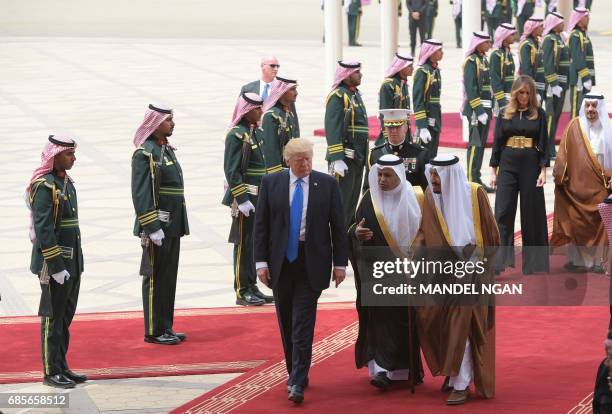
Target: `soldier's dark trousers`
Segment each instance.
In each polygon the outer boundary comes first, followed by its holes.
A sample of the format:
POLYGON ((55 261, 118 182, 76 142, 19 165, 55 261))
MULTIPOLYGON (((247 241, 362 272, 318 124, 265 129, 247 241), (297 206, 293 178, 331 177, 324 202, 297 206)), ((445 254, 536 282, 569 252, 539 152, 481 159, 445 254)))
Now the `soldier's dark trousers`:
POLYGON ((360 20, 361 15, 352 15, 348 14, 348 27, 349 41, 349 45, 355 45, 359 36, 360 20))
POLYGON ((348 229, 353 222, 357 205, 362 187, 364 169, 364 165, 358 163, 351 159, 345 158, 344 160, 348 167, 344 177, 337 177, 339 183, 346 223, 346 229, 348 229))
POLYGON ((521 36, 524 30, 524 27, 526 22, 529 18, 529 16, 523 14, 519 16, 517 16, 517 26, 518 36, 521 36))
POLYGON ((486 142, 488 136, 491 118, 491 113, 489 113, 489 118, 486 124, 478 122, 477 125, 470 125, 469 129, 470 135, 470 141, 467 150, 467 167, 468 181, 472 182, 481 183, 481 169, 483 161, 486 142), (473 131, 474 127, 478 129, 478 135, 480 139, 477 143, 472 139, 473 131))
POLYGON ((547 102, 552 101, 552 108, 546 108, 547 120, 547 128, 549 139, 549 148, 548 152, 550 157, 556 157, 555 139, 557 131, 559 120, 562 113, 563 108, 565 100, 566 92, 567 91, 563 90, 560 97, 554 96, 548 99, 547 102))
POLYGON ((579 90, 575 85, 570 87, 570 107, 571 105, 570 114, 570 118, 578 117, 584 94, 582 90, 579 90))
POLYGON ((455 24, 455 28, 456 42, 457 47, 460 48, 462 47, 462 36, 461 38, 462 32, 461 34, 462 28, 462 16, 460 13, 454 20, 455 24))
POLYGON ((51 278, 47 288, 51 289, 51 297, 53 313, 53 318, 45 317, 41 318, 41 334, 42 356, 43 367, 45 375, 55 375, 63 372, 68 369, 66 358, 68 350, 70 337, 69 328, 76 310, 80 286, 80 275, 71 275, 70 279, 61 285, 51 278))
POLYGON ((435 129, 431 127, 428 127, 431 137, 430 143, 422 143, 422 146, 426 148, 428 152, 428 158, 431 159, 437 156, 438 146, 439 148, 440 131, 435 129))
POLYGON ((431 15, 433 16, 427 16, 425 17, 426 25, 426 39, 429 39, 433 37, 433 33, 435 22, 435 16, 431 15))
POLYGON ((535 186, 540 170, 537 150, 530 148, 519 149, 506 147, 502 152, 498 172, 495 205, 495 215, 500 234, 501 246, 496 259, 496 268, 501 271, 507 266, 514 266, 514 227, 517 205, 517 199, 520 192, 520 206, 522 247, 522 269, 524 273, 535 272, 547 272, 549 268, 548 241, 547 221, 543 188, 535 186))
POLYGON ((145 335, 152 336, 160 336, 167 330, 172 329, 177 277, 179 261, 180 245, 180 237, 165 237, 162 242, 162 246, 158 247, 153 245, 153 248, 149 248, 153 269, 152 276, 143 276, 142 289, 143 304, 145 328, 145 335))
MULTIPOLYGON (((253 254, 253 230, 255 217, 255 213, 251 212, 248 218, 241 214, 239 215, 240 219, 240 244, 234 244, 234 287, 237 298, 242 298, 244 294, 255 286, 257 281, 255 265, 253 254)), ((256 205, 256 200, 252 200, 252 204, 256 205)))
POLYGON ((419 35, 421 45, 426 39, 426 18, 422 14, 420 20, 416 20, 409 16, 409 23, 410 41, 411 55, 415 56, 417 28, 419 35))

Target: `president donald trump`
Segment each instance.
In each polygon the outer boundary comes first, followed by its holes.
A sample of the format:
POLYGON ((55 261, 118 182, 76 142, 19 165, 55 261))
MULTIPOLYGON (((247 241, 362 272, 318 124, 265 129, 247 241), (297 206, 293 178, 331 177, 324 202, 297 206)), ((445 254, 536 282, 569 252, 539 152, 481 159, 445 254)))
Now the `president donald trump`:
POLYGON ((290 169, 264 176, 261 185, 256 212, 254 235, 254 255, 259 280, 273 290, 276 309, 289 376, 288 385, 289 400, 300 404, 304 398, 304 390, 308 385, 308 372, 311 364, 312 348, 318 298, 323 290, 329 287, 331 278, 335 281, 336 288, 344 279, 348 257, 348 246, 341 197, 338 185, 334 178, 326 174, 312 170, 313 144, 305 139, 297 138, 289 141, 285 147, 283 156, 290 169))

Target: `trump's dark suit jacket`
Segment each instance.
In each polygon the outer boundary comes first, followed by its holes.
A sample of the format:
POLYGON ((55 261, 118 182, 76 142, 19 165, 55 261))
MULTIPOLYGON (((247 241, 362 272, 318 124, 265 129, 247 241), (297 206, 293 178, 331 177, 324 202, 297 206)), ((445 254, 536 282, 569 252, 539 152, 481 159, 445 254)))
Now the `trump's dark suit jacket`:
MULTIPOLYGON (((341 198, 338 185, 334 177, 312 170, 309 180, 309 195, 307 208, 304 250, 308 279, 313 290, 324 290, 330 286, 332 266, 346 266, 348 261, 348 244, 341 198)), ((278 282, 285 257, 288 239, 290 220, 289 193, 289 169, 264 176, 261 184, 256 211, 254 234, 254 262, 268 262, 271 279, 271 287, 274 288, 278 282)))

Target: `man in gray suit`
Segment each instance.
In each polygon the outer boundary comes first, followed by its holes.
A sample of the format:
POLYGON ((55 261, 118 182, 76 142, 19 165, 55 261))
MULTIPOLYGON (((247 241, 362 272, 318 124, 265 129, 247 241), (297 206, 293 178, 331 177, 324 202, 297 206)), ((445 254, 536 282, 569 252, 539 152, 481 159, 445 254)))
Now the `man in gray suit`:
POLYGON ((273 56, 266 56, 261 59, 261 79, 245 84, 241 89, 241 93, 255 93, 262 97, 264 101, 266 100, 272 87, 272 83, 275 79, 280 66, 277 58, 273 56))
MULTIPOLYGON (((277 58, 273 56, 266 56, 261 59, 260 68, 261 66, 261 79, 250 82, 242 86, 240 96, 243 93, 249 93, 249 92, 258 94, 265 101, 268 97, 272 88, 272 84, 276 78, 280 65, 277 58)), ((296 116, 295 123, 295 129, 297 132, 297 136, 299 136, 299 123, 296 116)), ((293 113, 297 114, 294 102, 291 107, 293 113)))

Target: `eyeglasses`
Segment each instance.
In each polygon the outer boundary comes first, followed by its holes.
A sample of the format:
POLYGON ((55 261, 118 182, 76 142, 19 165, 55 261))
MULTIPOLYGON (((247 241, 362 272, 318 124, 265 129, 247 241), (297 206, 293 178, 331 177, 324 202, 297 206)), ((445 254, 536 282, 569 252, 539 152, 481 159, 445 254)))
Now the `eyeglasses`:
POLYGON ((274 69, 280 68, 280 65, 278 64, 269 64, 267 65, 274 69))

